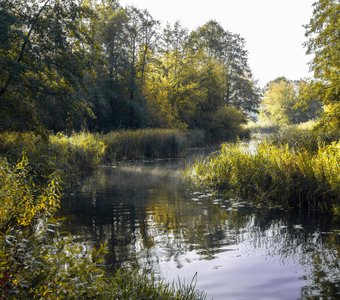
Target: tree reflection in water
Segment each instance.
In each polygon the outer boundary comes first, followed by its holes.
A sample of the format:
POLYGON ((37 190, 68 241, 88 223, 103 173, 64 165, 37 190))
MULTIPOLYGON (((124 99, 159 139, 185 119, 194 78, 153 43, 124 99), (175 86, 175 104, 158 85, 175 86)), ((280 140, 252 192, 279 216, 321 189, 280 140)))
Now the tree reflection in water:
POLYGON ((100 167, 95 174, 86 180, 79 190, 65 197, 62 208, 62 214, 68 218, 67 229, 83 239, 95 243, 107 241, 109 249, 107 264, 112 270, 123 265, 129 265, 150 270, 161 274, 165 264, 173 264, 177 270, 200 261, 211 261, 211 267, 218 268, 215 264, 222 254, 231 259, 241 250, 249 256, 278 259, 278 264, 298 264, 305 270, 299 284, 301 288, 300 297, 305 298, 321 296, 331 299, 339 292, 339 230, 339 220, 313 213, 284 212, 278 209, 260 209, 247 206, 240 202, 220 199, 207 193, 192 192, 182 183, 181 176, 182 161, 161 161, 159 162, 120 165, 116 168, 100 167))

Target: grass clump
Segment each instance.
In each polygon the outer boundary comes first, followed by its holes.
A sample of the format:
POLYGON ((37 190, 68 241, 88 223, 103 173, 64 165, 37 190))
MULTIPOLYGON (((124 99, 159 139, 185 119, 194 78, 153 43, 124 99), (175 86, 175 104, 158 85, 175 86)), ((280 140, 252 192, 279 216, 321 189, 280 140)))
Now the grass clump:
POLYGON ((182 131, 174 129, 140 129, 138 130, 115 131, 102 136, 103 141, 107 146, 106 158, 108 161, 123 160, 147 159, 154 158, 176 158, 182 156, 185 147, 186 139, 185 133, 182 131))
POLYGON ((267 121, 268 122, 263 122, 263 121, 259 123, 257 122, 249 121, 244 127, 245 129, 250 131, 252 133, 256 133, 267 134, 276 133, 279 131, 280 127, 280 126, 271 122, 267 121))
POLYGON ((154 274, 148 275, 147 274, 134 271, 125 270, 121 269, 111 278, 107 282, 107 290, 101 295, 100 299, 120 299, 125 300, 151 299, 174 300, 201 300, 206 299, 206 294, 200 291, 195 288, 196 274, 190 284, 181 283, 180 281, 171 283, 164 282, 155 278, 154 274))
POLYGON ((275 203, 285 207, 297 207, 330 211, 339 206, 340 196, 340 142, 334 142, 329 145, 319 146, 316 152, 312 153, 304 149, 292 149, 287 145, 274 145, 264 141, 254 154, 247 152, 238 145, 234 144, 224 144, 219 154, 208 158, 191 166, 186 172, 188 178, 197 184, 220 190, 261 203, 271 204, 275 203))

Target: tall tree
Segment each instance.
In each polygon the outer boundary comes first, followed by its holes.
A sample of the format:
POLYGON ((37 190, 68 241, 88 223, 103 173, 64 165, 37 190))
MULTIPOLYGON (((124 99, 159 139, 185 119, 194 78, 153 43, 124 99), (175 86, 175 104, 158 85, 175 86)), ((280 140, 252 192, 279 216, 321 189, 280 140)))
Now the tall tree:
POLYGON ((136 98, 136 92, 141 93, 144 83, 146 66, 148 62, 149 56, 155 46, 155 42, 157 37, 157 27, 160 23, 158 21, 154 20, 147 10, 140 10, 132 6, 127 8, 127 12, 129 19, 129 26, 128 33, 130 61, 131 66, 130 75, 130 99, 132 100, 136 98), (137 77, 140 79, 136 82, 137 77))
POLYGON ((325 126, 336 131, 340 129, 340 22, 340 4, 338 0, 319 0, 313 4, 314 8, 313 15, 309 23, 306 27, 306 35, 309 39, 306 44, 307 50, 307 54, 315 54, 310 66, 314 72, 313 92, 322 100, 325 106, 325 111, 323 120, 325 126))
POLYGON ((89 97, 95 111, 96 117, 90 124, 91 129, 103 130, 106 131, 121 127, 126 127, 130 125, 128 118, 130 118, 132 110, 128 102, 128 85, 130 65, 128 49, 129 45, 127 40, 128 34, 128 16, 125 9, 120 6, 118 1, 114 0, 105 0, 94 3, 93 9, 96 13, 91 20, 90 27, 91 34, 93 41, 91 58, 94 66, 93 70, 84 79, 90 91, 89 97))
POLYGON ((237 34, 234 34, 224 30, 218 22, 214 21, 210 21, 191 33, 189 40, 188 46, 197 51, 200 49, 204 49, 208 56, 218 60, 225 68, 225 73, 224 77, 226 85, 226 89, 224 97, 226 104, 231 104, 239 108, 248 113, 257 112, 260 96, 260 91, 252 77, 251 71, 248 65, 247 51, 245 49, 245 40, 237 34))
POLYGON ((81 79, 84 67, 87 63, 84 59, 85 49, 84 45, 88 43, 87 34, 82 25, 91 12, 78 1, 72 0, 63 1, 53 0, 40 1, 36 0, 23 1, 19 0, 9 0, 0 2, 1 8, 0 13, 4 23, 4 36, 1 43, 0 62, 0 129, 33 129, 42 125, 58 130, 70 127, 79 127, 85 115, 91 112, 83 96, 81 84, 81 79))

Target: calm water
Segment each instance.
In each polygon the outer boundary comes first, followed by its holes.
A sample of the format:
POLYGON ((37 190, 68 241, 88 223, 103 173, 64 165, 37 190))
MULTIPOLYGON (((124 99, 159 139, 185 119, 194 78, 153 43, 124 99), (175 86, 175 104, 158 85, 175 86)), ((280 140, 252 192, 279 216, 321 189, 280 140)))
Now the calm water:
POLYGON ((339 266, 340 240, 339 219, 312 213, 285 212, 277 209, 254 208, 234 199, 225 199, 220 196, 212 195, 207 191, 190 190, 182 181, 181 174, 185 164, 185 160, 147 162, 114 166, 102 166, 77 189, 63 198, 62 214, 67 217, 66 225, 68 230, 81 239, 96 244, 107 240, 110 253, 107 258, 107 264, 112 270, 121 265, 130 265, 151 270, 170 281, 180 279, 189 283, 197 271, 197 287, 207 292, 209 299, 335 299, 340 299, 340 273, 339 266))

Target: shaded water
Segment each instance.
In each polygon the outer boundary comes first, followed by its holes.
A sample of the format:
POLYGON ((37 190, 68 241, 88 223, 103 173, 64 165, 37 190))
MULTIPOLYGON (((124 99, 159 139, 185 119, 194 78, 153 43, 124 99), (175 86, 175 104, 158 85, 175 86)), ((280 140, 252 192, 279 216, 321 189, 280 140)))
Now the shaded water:
POLYGON ((109 248, 107 263, 111 269, 127 264, 153 271, 168 281, 180 279, 189 283, 197 271, 197 287, 207 292, 209 299, 293 299, 314 297, 328 299, 335 299, 339 298, 340 282, 339 263, 340 241, 339 220, 333 217, 312 213, 285 212, 281 210, 250 207, 240 201, 228 199, 203 191, 190 190, 182 181, 181 174, 185 164, 184 160, 163 161, 158 161, 120 165, 115 167, 102 166, 77 189, 64 197, 62 205, 62 214, 67 217, 66 225, 68 230, 81 239, 96 244, 106 240, 109 248))

